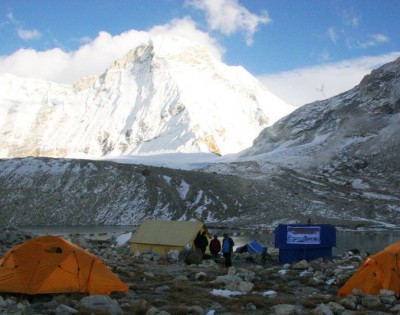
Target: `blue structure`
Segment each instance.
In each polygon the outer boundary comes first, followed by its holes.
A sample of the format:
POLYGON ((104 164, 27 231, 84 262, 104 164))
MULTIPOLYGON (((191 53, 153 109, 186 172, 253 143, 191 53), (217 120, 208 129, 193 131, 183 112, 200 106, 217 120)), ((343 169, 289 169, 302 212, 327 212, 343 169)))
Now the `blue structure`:
POLYGON ((260 254, 267 253, 267 247, 263 247, 262 245, 255 241, 253 241, 241 247, 239 247, 234 251, 237 253, 243 253, 247 252, 251 254, 260 254))
POLYGON ((304 259, 308 261, 314 260, 320 258, 332 259, 332 247, 336 246, 336 230, 334 226, 328 224, 314 225, 294 224, 292 225, 279 225, 275 230, 275 247, 279 249, 279 263, 281 264, 297 262, 304 259))

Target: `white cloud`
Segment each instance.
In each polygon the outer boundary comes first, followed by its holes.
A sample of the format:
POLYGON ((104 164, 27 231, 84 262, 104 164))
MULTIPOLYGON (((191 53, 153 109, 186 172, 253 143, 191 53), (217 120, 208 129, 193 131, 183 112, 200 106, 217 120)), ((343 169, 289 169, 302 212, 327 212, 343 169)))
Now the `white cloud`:
POLYGON ((38 39, 41 37, 41 33, 37 30, 36 29, 30 30, 28 30, 20 28, 17 31, 19 37, 24 40, 33 40, 38 39))
POLYGON ((352 17, 350 21, 351 21, 350 24, 354 27, 358 27, 359 25, 359 18, 355 16, 353 17, 352 17))
POLYGON ((320 53, 320 57, 324 62, 325 60, 325 62, 329 60, 330 55, 328 50, 326 49, 325 49, 320 53))
POLYGON ((156 26, 149 30, 149 34, 152 36, 161 35, 178 36, 198 43, 205 47, 217 60, 221 60, 224 52, 224 48, 213 38, 209 34, 198 29, 196 23, 189 17, 185 17, 181 19, 173 19, 170 23, 160 26, 156 26))
POLYGON ((186 0, 186 4, 192 6, 205 12, 208 24, 212 30, 216 30, 225 35, 231 35, 239 31, 244 31, 247 45, 251 45, 253 41, 253 36, 260 24, 268 24, 271 20, 268 15, 268 11, 263 11, 261 15, 253 14, 244 7, 239 4, 237 0, 186 0))
POLYGON ((335 44, 337 43, 337 40, 338 36, 336 31, 334 27, 330 27, 327 32, 328 35, 331 41, 335 44))
POLYGON ((78 43, 85 44, 90 43, 93 39, 87 36, 83 36, 85 37, 82 37, 78 39, 74 40, 77 41, 78 43))
POLYGON ((8 12, 6 16, 7 16, 7 18, 10 22, 14 24, 18 23, 14 16, 12 12, 8 12))
POLYGON ((363 42, 359 43, 360 47, 365 48, 367 48, 390 42, 390 38, 387 36, 383 34, 371 34, 373 35, 369 35, 370 40, 363 42))
POLYGON ((35 40, 40 38, 41 37, 41 33, 36 29, 25 29, 21 26, 21 22, 16 19, 11 11, 6 14, 8 20, 16 29, 18 35, 21 39, 26 40, 35 40))
POLYGON ((185 18, 180 20, 174 20, 168 24, 154 27, 147 32, 132 30, 113 36, 106 32, 100 32, 96 38, 81 46, 76 51, 68 52, 64 51, 60 48, 56 48, 44 51, 38 51, 31 49, 21 49, 8 56, 0 56, 0 72, 11 73, 19 76, 28 77, 33 77, 60 83, 70 84, 85 76, 100 74, 112 64, 114 60, 120 57, 127 52, 147 40, 152 36, 161 35, 167 36, 172 35, 180 36, 190 40, 194 40, 205 46, 216 58, 220 59, 224 49, 218 45, 217 42, 206 33, 197 29, 195 23, 189 18, 185 18))
POLYGON ((374 34, 369 36, 377 43, 385 43, 390 41, 389 37, 383 34, 374 34))
POLYGON ((130 49, 135 42, 134 39, 140 36, 139 32, 129 32, 113 37, 109 34, 105 32, 100 32, 97 38, 85 45, 81 46, 78 50, 71 52, 66 52, 58 48, 42 51, 38 51, 31 49, 20 49, 11 55, 0 58, 0 72, 8 72, 19 76, 28 77, 32 77, 62 83, 72 83, 81 77, 102 72, 115 59, 130 49), (130 38, 133 42, 129 43, 130 38))
POLYGON ((350 27, 356 28, 358 27, 360 22, 360 18, 353 13, 346 10, 342 12, 343 21, 345 25, 352 26, 350 27))
POLYGON ((261 75, 258 78, 271 92, 289 104, 296 106, 300 106, 314 101, 332 97, 350 89, 358 84, 363 77, 374 69, 384 64, 394 60, 400 56, 400 51, 372 57, 364 57, 356 59, 343 61, 336 63, 330 63, 308 68, 302 68, 280 73, 261 75))

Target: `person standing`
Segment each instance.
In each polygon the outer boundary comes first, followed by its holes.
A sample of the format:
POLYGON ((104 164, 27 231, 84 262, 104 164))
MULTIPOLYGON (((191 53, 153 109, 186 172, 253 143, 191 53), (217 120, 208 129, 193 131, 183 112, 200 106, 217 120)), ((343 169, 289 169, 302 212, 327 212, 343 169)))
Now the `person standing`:
POLYGON ((223 255, 225 259, 225 266, 229 267, 232 266, 232 254, 233 250, 234 242, 231 237, 229 237, 228 233, 224 233, 223 235, 222 250, 223 255))
POLYGON ((194 240, 194 244, 195 248, 201 249, 201 232, 199 231, 195 239, 194 240))
POLYGON ((218 238, 218 236, 216 233, 211 241, 210 242, 210 246, 209 244, 211 254, 214 259, 217 259, 218 257, 219 252, 221 251, 221 243, 218 238))
POLYGON ((209 244, 206 232, 204 231, 203 231, 200 236, 199 244, 199 248, 201 249, 203 255, 205 254, 208 244, 209 244))

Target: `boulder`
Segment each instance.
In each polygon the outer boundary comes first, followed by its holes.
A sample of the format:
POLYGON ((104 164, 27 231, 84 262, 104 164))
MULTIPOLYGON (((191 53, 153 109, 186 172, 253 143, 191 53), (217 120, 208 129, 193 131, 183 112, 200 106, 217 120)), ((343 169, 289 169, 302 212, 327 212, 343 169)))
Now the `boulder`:
POLYGON ((312 314, 317 315, 334 315, 334 314, 330 308, 326 305, 324 304, 320 304, 319 306, 314 309, 313 308, 312 314))
POLYGON ((295 305, 287 304, 279 304, 272 307, 274 314, 279 315, 293 315, 298 314, 297 310, 299 307, 295 305))
POLYGON ((79 311, 67 305, 61 304, 59 305, 58 305, 55 311, 55 313, 56 315, 69 314, 78 314, 79 312, 79 311))
POLYGON ((82 310, 88 312, 101 312, 105 314, 112 315, 116 315, 123 314, 123 311, 118 302, 112 299, 108 296, 98 295, 91 295, 81 299, 79 305, 82 310))
POLYGON ((309 265, 307 261, 306 260, 302 260, 296 263, 292 266, 292 269, 299 270, 304 270, 309 268, 309 265))
POLYGON ((244 281, 239 281, 235 282, 232 282, 224 287, 228 290, 235 291, 243 292, 247 293, 252 291, 254 285, 252 283, 244 281))
POLYGON ((202 254, 201 250, 197 249, 196 250, 188 252, 184 254, 182 254, 184 262, 189 265, 195 264, 197 265, 201 263, 202 261, 202 254))

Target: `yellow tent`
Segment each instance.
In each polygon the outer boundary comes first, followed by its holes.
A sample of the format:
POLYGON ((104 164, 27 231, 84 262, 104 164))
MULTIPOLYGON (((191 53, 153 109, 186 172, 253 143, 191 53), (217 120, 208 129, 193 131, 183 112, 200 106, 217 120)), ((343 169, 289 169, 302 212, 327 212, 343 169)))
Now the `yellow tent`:
POLYGON ((130 244, 131 252, 151 252, 165 257, 170 250, 183 250, 186 244, 193 248, 193 242, 199 232, 205 231, 209 237, 208 231, 204 223, 197 221, 173 221, 151 220, 145 220, 131 237, 130 244))
POLYGON ((379 295, 380 288, 381 289, 393 290, 396 295, 400 295, 400 241, 390 245, 381 251, 367 258, 360 267, 358 271, 340 288, 338 292, 339 296, 345 296, 352 293, 352 289, 358 289, 365 294, 379 295))
POLYGON ((0 292, 9 292, 31 294, 68 293, 77 292, 107 295, 114 291, 119 291, 128 292, 128 286, 124 283, 115 275, 109 269, 98 257, 71 243, 59 237, 53 236, 41 236, 16 246, 8 251, 0 260, 0 292))

